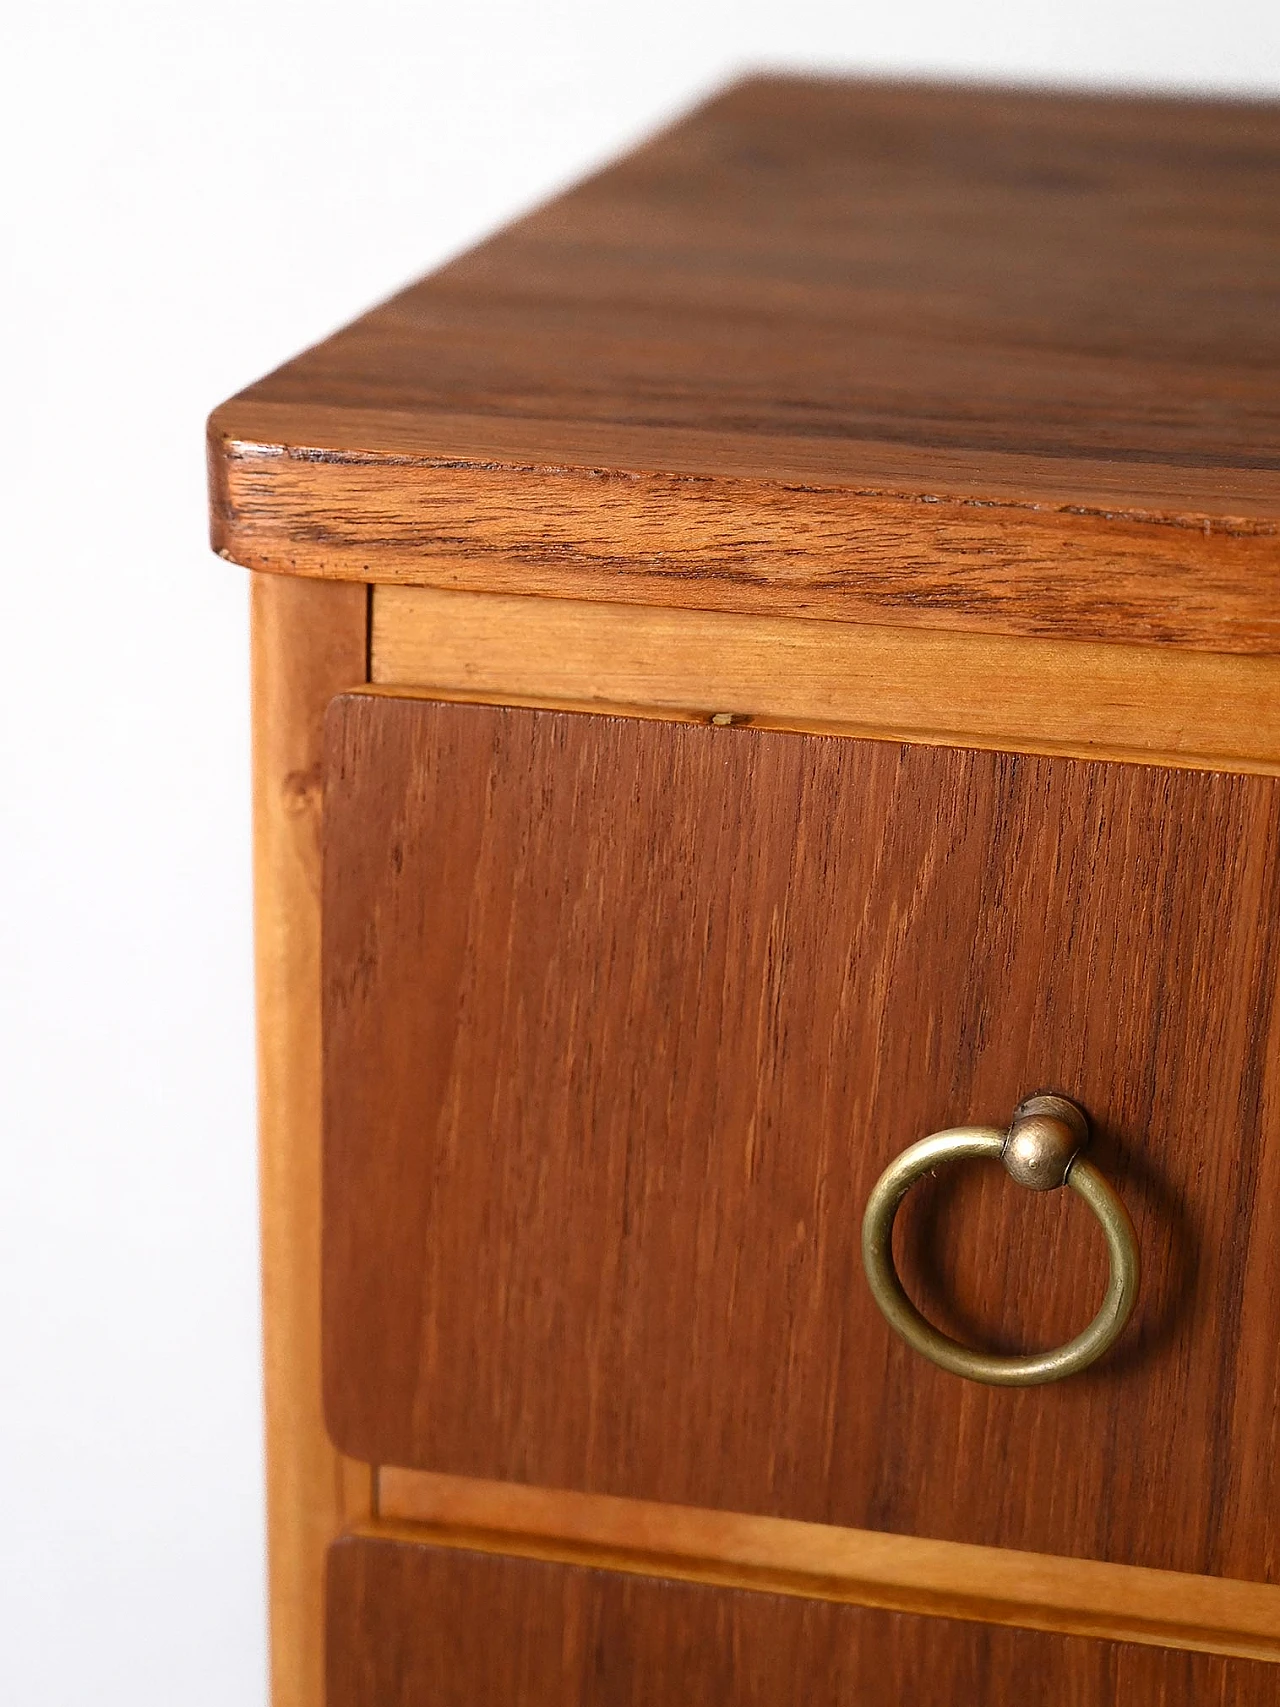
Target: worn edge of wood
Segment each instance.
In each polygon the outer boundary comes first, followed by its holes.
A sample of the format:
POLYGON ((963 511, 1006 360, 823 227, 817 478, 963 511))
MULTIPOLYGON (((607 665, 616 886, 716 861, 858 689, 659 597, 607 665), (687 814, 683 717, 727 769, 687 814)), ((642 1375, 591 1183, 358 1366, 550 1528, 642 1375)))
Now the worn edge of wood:
POLYGON ((823 1525, 382 1467, 377 1472, 377 1518, 349 1530, 359 1536, 460 1548, 961 1620, 1189 1650, 1280 1663, 1280 1586, 823 1525))
POLYGON ((332 695, 367 678, 367 590, 361 586, 251 578, 255 968, 256 976, 270 1647, 272 1707, 322 1707, 324 1696, 324 1571, 328 1546, 350 1524, 369 1517, 374 1506, 372 1469, 338 1453, 325 1432, 321 1399, 320 1236, 321 1122, 320 1049, 320 893, 323 711, 332 695))
POLYGON ((1272 473, 1241 467, 1230 472, 1239 489, 1229 501, 1222 493, 1220 471, 1170 463, 1144 463, 1148 484, 1155 469, 1161 478, 1142 498, 1134 495, 1130 468, 1103 455, 1046 458, 1030 453, 917 445, 871 438, 844 440, 693 425, 653 428, 596 418, 584 419, 273 400, 252 394, 251 388, 214 408, 207 424, 211 492, 217 505, 228 498, 227 465, 242 457, 294 458, 333 465, 345 462, 536 475, 571 473, 725 481, 925 504, 941 500, 974 507, 1048 512, 1204 532, 1205 523, 1229 533, 1280 534, 1280 486, 1272 473))
MULTIPOLYGON (((260 572, 613 602, 653 604, 978 633, 1070 636, 1136 645, 1280 654, 1280 608, 1273 597, 1280 552, 1275 517, 1215 514, 1203 504, 1152 511, 1097 494, 1094 502, 962 494, 946 479, 899 491, 883 479, 795 484, 754 474, 684 473, 555 455, 555 444, 540 457, 368 452, 312 444, 340 433, 304 433, 289 407, 242 399, 221 406, 209 422, 211 541, 220 556, 260 572), (246 436, 258 418, 277 429, 272 441, 246 436)), ((556 424, 532 423, 536 430, 555 439, 556 424)))
POLYGON ((372 590, 371 683, 380 691, 536 705, 559 709, 742 724, 807 732, 1265 775, 1280 774, 1280 659, 1225 653, 1168 651, 1076 641, 921 631, 878 626, 435 589, 378 586, 372 590))

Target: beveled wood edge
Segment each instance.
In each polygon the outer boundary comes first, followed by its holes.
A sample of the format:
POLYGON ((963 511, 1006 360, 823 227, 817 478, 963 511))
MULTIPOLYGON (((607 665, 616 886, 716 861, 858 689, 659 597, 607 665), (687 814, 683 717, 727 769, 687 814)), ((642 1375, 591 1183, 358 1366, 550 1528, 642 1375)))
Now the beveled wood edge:
POLYGON ((372 690, 418 696, 702 722, 716 721, 821 734, 1266 775, 1280 775, 1280 658, 1129 647, 1089 642, 953 632, 430 588, 374 586, 370 642, 372 690))
POLYGON ((536 467, 445 457, 386 456, 224 440, 216 430, 210 444, 210 540, 221 556, 256 571, 371 583, 701 610, 826 622, 871 623, 925 632, 1057 636, 1124 646, 1280 656, 1280 611, 1276 609, 1277 520, 1189 511, 1128 513, 1107 505, 977 501, 921 492, 913 497, 852 488, 596 467, 545 460, 536 467))
POLYGON ((323 714, 332 695, 366 679, 368 598, 364 587, 253 576, 251 582, 255 965, 256 974, 271 1697, 274 1707, 324 1707, 324 1573, 329 1544, 351 1523, 369 1519, 373 1509, 373 1471, 337 1452, 325 1432, 321 1397, 320 1234, 320 837, 323 714))
POLYGON ((800 1522, 383 1467, 377 1471, 376 1518, 348 1528, 356 1536, 464 1549, 984 1623, 1205 1652, 1280 1663, 1280 1586, 800 1522))
POLYGON ((1144 494, 1133 494, 1132 465, 1099 456, 1044 457, 1033 453, 787 435, 694 426, 651 428, 604 420, 524 416, 286 401, 255 395, 251 387, 212 410, 206 429, 215 499, 225 494, 225 463, 267 457, 301 457, 508 471, 512 476, 575 468, 585 472, 796 485, 917 504, 942 500, 1015 509, 1055 508, 1116 523, 1175 525, 1202 532, 1206 521, 1227 531, 1280 532, 1280 485, 1272 471, 1232 467, 1233 497, 1224 497, 1220 470, 1144 463, 1144 494), (778 480, 779 467, 790 470, 788 481, 778 480))

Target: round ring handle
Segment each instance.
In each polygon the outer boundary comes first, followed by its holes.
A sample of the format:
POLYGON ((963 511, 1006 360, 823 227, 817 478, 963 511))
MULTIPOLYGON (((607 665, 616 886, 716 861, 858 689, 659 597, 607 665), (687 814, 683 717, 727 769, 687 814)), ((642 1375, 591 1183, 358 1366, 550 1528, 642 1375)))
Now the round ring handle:
POLYGON ((906 1342, 936 1365, 962 1377, 991 1385, 1021 1387, 1052 1382, 1085 1369, 1105 1353, 1123 1330, 1136 1299, 1140 1275, 1140 1258, 1132 1223, 1123 1203, 1098 1170, 1079 1153, 1089 1137, 1084 1113, 1073 1103, 1057 1096, 1036 1096, 1021 1104, 1008 1131, 974 1125, 952 1128, 921 1139, 899 1155, 880 1176, 867 1202, 862 1231, 863 1263, 872 1293, 887 1321, 906 1342), (905 1293, 892 1260, 892 1231, 897 1212, 911 1184, 943 1163, 970 1156, 1002 1161, 1010 1175, 1032 1190, 1053 1189, 1065 1183, 1085 1200, 1103 1227, 1110 1255, 1110 1278, 1102 1306, 1088 1326, 1067 1344, 1036 1355, 1002 1356, 973 1350, 946 1336, 925 1319, 905 1293))

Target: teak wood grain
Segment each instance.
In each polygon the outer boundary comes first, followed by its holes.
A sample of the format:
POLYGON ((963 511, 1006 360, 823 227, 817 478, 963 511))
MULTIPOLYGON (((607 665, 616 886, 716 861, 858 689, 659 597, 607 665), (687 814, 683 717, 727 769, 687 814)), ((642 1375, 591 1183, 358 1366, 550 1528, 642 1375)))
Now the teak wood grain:
POLYGON ((324 713, 333 693, 363 681, 366 671, 367 596, 361 587, 256 577, 251 584, 254 800, 254 863, 263 1310, 272 1707, 322 1707, 324 1560, 329 1543, 348 1523, 369 1517, 372 1507, 372 1471, 339 1455, 326 1433, 322 1414, 320 1295, 321 1126, 320 915, 324 713))
MULTIPOLYGON (((1275 1093, 1280 798, 1272 780, 513 709, 348 696, 331 712, 325 882, 325 1370, 328 1422, 341 1449, 369 1461, 1249 1579, 1277 1580, 1280 1255, 1268 1218, 1280 1192, 1275 1093), (1004 1121, 1021 1096, 1046 1087, 1079 1097, 1096 1122, 1096 1156, 1132 1208, 1146 1268, 1136 1320, 1116 1354, 1082 1378, 1025 1393, 981 1389, 934 1370, 894 1339, 872 1305, 858 1265, 857 1230, 869 1186, 890 1158, 918 1135, 965 1120, 1004 1121)), ((908 1200, 901 1259, 912 1286, 942 1323, 998 1347, 1054 1343, 1082 1324, 1103 1286, 1101 1237, 1069 1193, 1036 1198, 985 1168, 943 1177, 908 1200)))
POLYGON ((450 1550, 358 1539, 334 1547, 329 1572, 328 1707, 471 1707, 514 1702, 521 1707, 851 1707, 956 1707, 962 1703, 1051 1703, 1053 1707, 1209 1707, 1267 1707, 1275 1701, 1276 1670, 1258 1662, 984 1626, 450 1550))
POLYGON ((1280 651, 1280 103, 1202 102, 770 78, 742 82, 646 145, 256 384, 214 414, 210 435, 215 546, 251 568, 308 575, 1239 652, 1280 651))

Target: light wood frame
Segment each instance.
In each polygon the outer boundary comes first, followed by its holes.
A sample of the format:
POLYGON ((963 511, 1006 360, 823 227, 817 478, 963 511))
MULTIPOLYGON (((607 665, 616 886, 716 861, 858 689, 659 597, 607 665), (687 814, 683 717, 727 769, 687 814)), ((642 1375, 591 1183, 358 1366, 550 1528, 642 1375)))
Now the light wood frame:
POLYGON ((449 1545, 923 1614, 1280 1662, 1280 1587, 1162 1570, 757 1516, 510 1485, 386 1467, 377 1476, 377 1523, 364 1532, 449 1545))
POLYGON ((323 1700, 324 1571, 328 1547, 336 1535, 373 1514, 372 1470, 340 1456, 325 1433, 321 1402, 320 1183, 320 896, 323 714, 332 695, 366 680, 368 596, 365 587, 254 575, 251 586, 254 807, 255 948, 258 1030, 260 1159, 272 1701, 275 1707, 319 1707, 323 1700))
POLYGON ((932 630, 380 584, 372 592, 370 680, 388 688, 651 715, 683 715, 814 732, 1218 770, 1280 774, 1280 658, 932 630))

